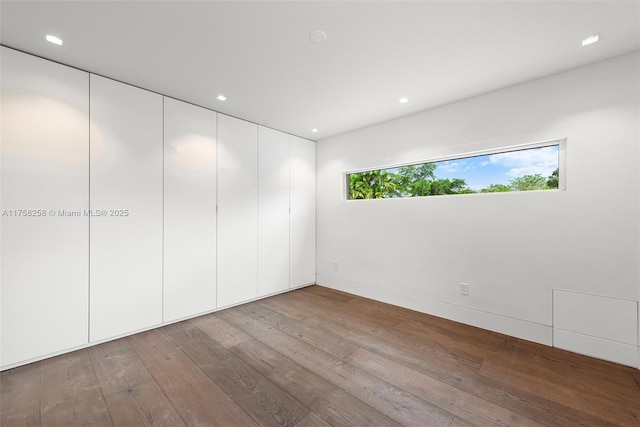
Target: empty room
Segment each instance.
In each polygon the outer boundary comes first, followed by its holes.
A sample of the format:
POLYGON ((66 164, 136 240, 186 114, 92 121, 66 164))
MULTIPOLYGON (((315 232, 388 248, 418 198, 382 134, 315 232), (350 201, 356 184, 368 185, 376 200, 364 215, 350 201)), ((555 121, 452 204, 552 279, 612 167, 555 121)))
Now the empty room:
POLYGON ((0 0, 0 426, 13 426, 640 426, 640 1, 10 1, 0 0))

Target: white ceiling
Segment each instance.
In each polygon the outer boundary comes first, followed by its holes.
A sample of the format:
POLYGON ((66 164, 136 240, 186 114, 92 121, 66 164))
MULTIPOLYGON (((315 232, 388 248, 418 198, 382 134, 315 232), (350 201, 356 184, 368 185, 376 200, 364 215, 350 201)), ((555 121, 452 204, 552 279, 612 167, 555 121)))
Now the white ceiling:
POLYGON ((8 46, 300 136, 316 140, 629 52, 640 49, 640 10, 638 1, 375 1, 310 2, 130 1, 1 1, 0 6, 0 43, 8 46), (318 28, 329 34, 325 44, 313 44, 308 34, 318 28), (599 33, 600 43, 582 48, 581 39, 599 33), (62 47, 44 41, 46 34, 54 34, 65 41, 62 47), (221 92, 229 98, 224 103, 215 99, 221 92), (408 97, 408 104, 397 103, 400 97, 408 97))

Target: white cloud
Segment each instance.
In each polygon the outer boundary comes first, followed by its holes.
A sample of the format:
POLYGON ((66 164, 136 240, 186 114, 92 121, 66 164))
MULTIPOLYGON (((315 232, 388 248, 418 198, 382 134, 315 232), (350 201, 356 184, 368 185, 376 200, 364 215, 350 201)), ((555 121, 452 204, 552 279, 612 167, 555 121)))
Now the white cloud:
POLYGON ((446 173, 455 173, 464 170, 464 165, 463 161, 458 161, 452 160, 454 161, 448 161, 438 162, 438 171, 446 173))
POLYGON ((505 174, 513 178, 533 174, 539 174, 546 177, 550 175, 558 166, 558 150, 557 146, 523 150, 505 153, 490 155, 489 160, 490 164, 510 169, 505 174))
POLYGON ((472 159, 457 159, 459 160, 454 160, 438 162, 437 174, 438 172, 450 175, 462 172, 466 172, 473 169, 477 166, 472 159))

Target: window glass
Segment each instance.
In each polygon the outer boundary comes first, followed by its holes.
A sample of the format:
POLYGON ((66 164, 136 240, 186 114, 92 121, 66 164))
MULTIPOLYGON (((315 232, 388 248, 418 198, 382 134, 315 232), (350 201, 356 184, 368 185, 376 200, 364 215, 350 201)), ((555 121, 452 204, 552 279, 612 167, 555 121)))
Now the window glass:
POLYGON ((481 155, 382 169, 350 173, 346 175, 347 183, 347 199, 394 198, 462 194, 559 189, 559 144, 481 155))

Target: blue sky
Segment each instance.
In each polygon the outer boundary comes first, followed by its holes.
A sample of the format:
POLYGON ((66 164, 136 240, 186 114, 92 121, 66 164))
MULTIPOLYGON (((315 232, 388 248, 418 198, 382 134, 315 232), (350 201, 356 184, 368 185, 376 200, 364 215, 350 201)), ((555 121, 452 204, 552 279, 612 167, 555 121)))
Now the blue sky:
POLYGON ((437 178, 464 178, 468 186, 474 190, 479 190, 493 184, 507 184, 511 179, 526 175, 539 174, 547 178, 558 166, 558 145, 546 147, 529 149, 497 154, 487 155, 447 161, 436 162, 437 168, 435 172, 437 178))

